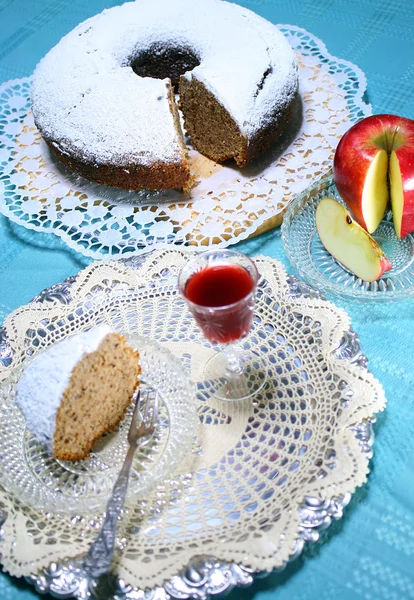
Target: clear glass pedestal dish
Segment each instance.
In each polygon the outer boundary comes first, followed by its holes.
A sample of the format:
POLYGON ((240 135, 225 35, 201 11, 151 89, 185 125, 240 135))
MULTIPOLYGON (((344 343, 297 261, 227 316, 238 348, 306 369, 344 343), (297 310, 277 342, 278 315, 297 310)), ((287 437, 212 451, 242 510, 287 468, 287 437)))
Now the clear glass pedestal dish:
POLYGON ((286 212, 282 226, 282 238, 285 252, 291 264, 303 279, 325 294, 331 294, 344 299, 352 299, 366 301, 387 302, 406 299, 414 296, 414 235, 411 234, 401 240, 397 239, 394 229, 391 212, 388 212, 373 235, 392 264, 392 270, 385 273, 377 281, 371 282, 362 281, 335 259, 323 246, 316 229, 315 218, 316 209, 322 198, 331 197, 344 204, 331 176, 327 176, 314 184, 297 197, 291 204, 286 212))

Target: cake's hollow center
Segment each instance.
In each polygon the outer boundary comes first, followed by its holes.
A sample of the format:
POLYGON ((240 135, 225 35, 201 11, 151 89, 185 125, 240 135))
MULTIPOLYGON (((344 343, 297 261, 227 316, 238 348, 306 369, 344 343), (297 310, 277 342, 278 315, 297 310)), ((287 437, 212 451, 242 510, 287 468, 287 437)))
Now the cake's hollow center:
POLYGON ((159 79, 170 78, 173 85, 177 84, 181 75, 188 71, 190 71, 200 64, 199 56, 189 47, 154 43, 147 49, 141 52, 131 60, 130 65, 135 73, 142 77, 150 77, 159 79))

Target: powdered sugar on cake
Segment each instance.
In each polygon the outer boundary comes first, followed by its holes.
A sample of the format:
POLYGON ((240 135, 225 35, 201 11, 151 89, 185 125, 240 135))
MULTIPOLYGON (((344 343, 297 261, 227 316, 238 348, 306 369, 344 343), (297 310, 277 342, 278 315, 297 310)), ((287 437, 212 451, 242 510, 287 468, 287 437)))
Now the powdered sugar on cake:
POLYGON ((47 447, 49 453, 53 455, 53 445, 56 423, 56 418, 63 394, 69 383, 73 369, 85 354, 96 351, 103 339, 113 331, 108 325, 102 325, 88 331, 72 336, 53 346, 38 356, 23 372, 17 386, 15 400, 25 416, 28 429, 36 435, 37 439, 47 447))
POLYGON ((292 98, 297 88, 297 68, 295 55, 284 37, 273 25, 245 8, 219 0, 150 0, 138 0, 105 11, 81 24, 61 40, 38 65, 34 75, 32 93, 33 114, 44 136, 63 153, 74 153, 87 163, 125 167, 133 163, 148 166, 155 162, 180 163, 182 151, 182 141, 174 126, 169 99, 169 80, 137 76, 130 65, 135 58, 154 44, 191 49, 201 63, 185 76, 195 77, 211 90, 235 120, 243 135, 252 136, 274 116, 279 102, 282 109, 286 104, 286 98, 292 98))

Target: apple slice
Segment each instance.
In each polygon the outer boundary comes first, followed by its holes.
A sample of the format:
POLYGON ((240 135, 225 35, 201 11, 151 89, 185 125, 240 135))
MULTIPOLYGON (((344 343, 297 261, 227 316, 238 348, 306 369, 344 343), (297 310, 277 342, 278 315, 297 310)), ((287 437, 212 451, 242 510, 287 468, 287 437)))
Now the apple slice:
POLYGON ((362 213, 368 233, 373 233, 377 228, 384 217, 389 198, 387 180, 388 158, 386 151, 383 149, 379 149, 368 169, 365 180, 362 193, 362 213))
POLYGON ((414 151, 410 154, 404 153, 403 149, 398 149, 391 152, 389 166, 390 193, 394 226, 397 237, 402 238, 414 231, 414 151))
POLYGON ((368 282, 377 280, 385 272, 392 268, 391 264, 375 240, 356 222, 352 218, 344 206, 332 198, 328 197, 322 199, 316 209, 316 227, 323 245, 330 254, 359 278, 368 282))

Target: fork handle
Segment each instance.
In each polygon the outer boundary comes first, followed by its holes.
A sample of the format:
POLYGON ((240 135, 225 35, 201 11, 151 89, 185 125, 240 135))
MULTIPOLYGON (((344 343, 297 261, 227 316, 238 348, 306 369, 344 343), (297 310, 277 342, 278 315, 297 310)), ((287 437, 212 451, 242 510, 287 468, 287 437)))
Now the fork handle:
POLYGON ((96 579, 108 571, 111 565, 114 552, 117 524, 119 516, 124 505, 129 479, 130 472, 137 444, 130 445, 121 470, 115 483, 112 494, 107 504, 105 519, 101 530, 96 539, 91 546, 83 565, 86 575, 92 579, 96 579))

